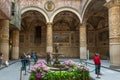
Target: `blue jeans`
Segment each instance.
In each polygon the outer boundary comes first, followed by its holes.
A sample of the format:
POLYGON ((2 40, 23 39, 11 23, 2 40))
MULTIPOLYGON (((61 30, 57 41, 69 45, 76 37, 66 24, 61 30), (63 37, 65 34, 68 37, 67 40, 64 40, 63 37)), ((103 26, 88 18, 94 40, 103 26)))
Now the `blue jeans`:
POLYGON ((22 70, 25 70, 26 72, 26 60, 22 60, 22 70))
POLYGON ((95 65, 95 74, 100 75, 100 66, 102 65, 95 65))

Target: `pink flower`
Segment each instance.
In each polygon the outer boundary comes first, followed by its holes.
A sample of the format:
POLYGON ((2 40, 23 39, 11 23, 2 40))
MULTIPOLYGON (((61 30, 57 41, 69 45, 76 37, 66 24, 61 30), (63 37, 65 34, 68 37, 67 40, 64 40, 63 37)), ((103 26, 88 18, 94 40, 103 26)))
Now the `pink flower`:
POLYGON ((39 60, 35 65, 30 68, 30 72, 37 72, 35 73, 39 72, 42 73, 47 72, 51 69, 45 64, 47 63, 43 60, 39 60))
POLYGON ((41 79, 42 77, 43 76, 39 73, 37 73, 36 76, 37 79, 41 79))

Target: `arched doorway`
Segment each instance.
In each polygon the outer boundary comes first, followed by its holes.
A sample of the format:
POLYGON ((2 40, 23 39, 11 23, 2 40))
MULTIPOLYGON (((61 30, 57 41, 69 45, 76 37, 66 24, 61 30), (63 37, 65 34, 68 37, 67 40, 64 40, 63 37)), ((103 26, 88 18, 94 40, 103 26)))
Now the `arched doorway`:
POLYGON ((22 17, 21 21, 22 20, 21 24, 20 39, 20 54, 24 52, 25 52, 29 53, 32 49, 33 50, 38 53, 39 56, 45 57, 46 47, 46 20, 44 16, 44 15, 39 12, 35 10, 29 10, 22 14, 21 18, 22 17))
POLYGON ((87 31, 87 49, 89 50, 90 54, 90 58, 94 58, 93 57, 95 53, 99 53, 102 59, 107 59, 108 56, 109 58, 109 34, 108 19, 108 9, 104 6, 103 6, 106 2, 105 0, 102 0, 98 1, 91 1, 91 2, 86 9, 84 16, 84 19, 82 20, 86 21, 87 31))
POLYGON ((53 20, 53 45, 54 47, 57 42, 59 45, 59 53, 61 53, 65 56, 64 57, 78 58, 79 56, 79 27, 80 21, 77 15, 72 12, 68 11, 62 11, 57 14, 56 15, 53 20))

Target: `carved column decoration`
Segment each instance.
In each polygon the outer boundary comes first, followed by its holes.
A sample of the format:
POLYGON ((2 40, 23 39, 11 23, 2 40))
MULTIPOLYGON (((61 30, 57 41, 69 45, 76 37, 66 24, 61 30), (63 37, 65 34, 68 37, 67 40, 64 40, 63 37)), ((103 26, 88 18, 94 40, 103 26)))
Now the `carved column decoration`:
POLYGON ((79 36, 80 40, 80 59, 86 59, 86 53, 87 49, 86 38, 86 26, 84 22, 80 27, 79 29, 79 33, 80 37, 79 36))
POLYGON ((110 44, 109 42, 110 50, 110 56, 111 66, 119 66, 120 68, 120 1, 118 0, 113 0, 115 1, 110 1, 110 2, 105 4, 105 6, 107 6, 109 10, 109 39, 110 41, 109 40, 110 44))

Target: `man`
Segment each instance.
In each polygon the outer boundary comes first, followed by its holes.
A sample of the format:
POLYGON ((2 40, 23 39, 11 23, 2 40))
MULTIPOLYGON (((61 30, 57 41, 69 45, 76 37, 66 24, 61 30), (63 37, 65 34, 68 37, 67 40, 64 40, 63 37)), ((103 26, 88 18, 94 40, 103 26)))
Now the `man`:
POLYGON ((27 57, 26 53, 23 53, 21 56, 22 69, 22 71, 25 71, 25 74, 23 75, 26 75, 26 69, 27 61, 27 57))
POLYGON ((95 73, 97 76, 97 78, 101 78, 98 76, 100 75, 100 71, 101 61, 99 55, 100 54, 95 54, 94 59, 95 69, 95 73))

